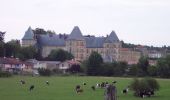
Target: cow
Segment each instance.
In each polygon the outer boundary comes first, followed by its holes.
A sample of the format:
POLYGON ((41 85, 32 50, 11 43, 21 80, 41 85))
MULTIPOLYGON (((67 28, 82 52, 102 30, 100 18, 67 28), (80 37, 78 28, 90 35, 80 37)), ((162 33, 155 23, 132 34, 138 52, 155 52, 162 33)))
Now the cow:
POLYGON ((95 86, 91 86, 92 90, 95 91, 95 86))
POLYGON ((29 89, 31 92, 33 90, 35 86, 33 85, 31 85, 29 89))
POLYGON ((23 80, 20 80, 21 85, 22 84, 26 84, 27 83, 23 80))
POLYGON ((46 81, 46 84, 49 85, 50 84, 49 81, 46 81))
POLYGON ((80 85, 78 85, 75 87, 76 93, 82 93, 83 91, 83 89, 81 89, 80 85))

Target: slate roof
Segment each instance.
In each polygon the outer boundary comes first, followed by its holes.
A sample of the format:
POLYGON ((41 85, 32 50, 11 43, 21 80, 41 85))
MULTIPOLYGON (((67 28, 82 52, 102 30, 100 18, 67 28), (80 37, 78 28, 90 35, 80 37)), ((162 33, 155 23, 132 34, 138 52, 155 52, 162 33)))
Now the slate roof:
POLYGON ((85 37, 86 45, 87 48, 103 48, 103 46, 105 39, 104 37, 85 37))
POLYGON ((60 37, 60 35, 53 34, 52 36, 51 36, 47 34, 48 35, 40 35, 39 37, 39 41, 40 45, 47 46, 65 46, 65 38, 64 37, 60 37))
POLYGON ((84 40, 84 38, 78 26, 75 26, 70 34, 68 38, 68 40, 84 40))
POLYGON ((34 34, 30 26, 27 31, 25 33, 23 38, 21 39, 24 40, 30 40, 34 39, 34 34))
POLYGON ((119 42, 119 40, 115 32, 113 30, 107 38, 106 37, 105 43, 110 43, 119 42))
MULTIPOLYGON (((39 35, 37 39, 37 44, 41 46, 65 46, 66 39, 67 40, 85 40, 86 42, 86 47, 89 48, 103 48, 103 44, 106 43, 112 43, 119 42, 119 40, 115 32, 113 30, 111 33, 108 37, 103 37, 87 36, 83 36, 78 26, 75 26, 72 31, 70 35, 67 35, 63 34, 65 35, 58 34, 60 35, 54 34, 49 34, 43 35, 39 35)), ((33 39, 34 35, 33 31, 32 30, 30 26, 27 31, 26 31, 24 36, 23 39, 33 39)))

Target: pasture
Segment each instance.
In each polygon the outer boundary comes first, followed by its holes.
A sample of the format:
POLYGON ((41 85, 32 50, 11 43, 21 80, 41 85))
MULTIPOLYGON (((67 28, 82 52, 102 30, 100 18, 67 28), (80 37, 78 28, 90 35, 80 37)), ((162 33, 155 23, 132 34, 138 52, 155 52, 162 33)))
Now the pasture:
POLYGON ((122 90, 132 81, 132 78, 128 78, 108 77, 89 77, 85 76, 83 77, 73 76, 69 76, 65 77, 61 76, 53 77, 55 76, 49 77, 39 77, 19 76, 13 76, 15 77, 7 78, 0 78, 0 100, 104 100, 104 89, 99 88, 94 91, 91 88, 92 85, 96 85, 96 83, 99 83, 107 81, 110 83, 115 80, 118 82, 116 84, 118 96, 118 100, 169 100, 170 96, 170 80, 168 79, 157 79, 161 87, 159 91, 156 92, 155 96, 154 96, 150 98, 145 98, 143 99, 138 97, 134 97, 132 91, 129 91, 128 94, 122 94, 122 90), (77 85, 81 85, 83 89, 83 93, 77 94, 75 91, 75 86, 77 85), (35 86, 34 90, 30 91, 29 92, 29 88, 30 84, 35 86), (27 84, 22 85, 21 86, 20 80, 25 80, 27 84), (46 85, 46 81, 49 81, 50 85, 46 85), (83 85, 83 82, 86 82, 87 85, 83 85))

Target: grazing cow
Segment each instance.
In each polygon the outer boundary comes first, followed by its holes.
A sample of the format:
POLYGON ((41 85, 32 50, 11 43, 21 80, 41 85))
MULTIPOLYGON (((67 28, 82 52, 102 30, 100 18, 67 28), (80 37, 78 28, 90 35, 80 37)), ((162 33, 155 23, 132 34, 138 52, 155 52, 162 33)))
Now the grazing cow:
POLYGON ((34 85, 31 85, 29 89, 31 92, 34 88, 34 85))
POLYGON ((21 85, 22 84, 25 84, 26 82, 22 80, 20 80, 21 85))
POLYGON ((83 84, 84 85, 86 85, 85 81, 83 84))
POLYGON ((99 88, 100 86, 101 85, 97 83, 96 86, 96 88, 99 88))
POLYGON ((46 81, 46 84, 49 85, 49 81, 46 81))
POLYGON ((127 93, 129 89, 129 85, 127 88, 123 89, 122 93, 123 91, 123 94, 127 94, 127 93))
POLYGON ((77 85, 75 89, 77 93, 82 93, 83 91, 83 89, 81 89, 80 85, 77 85))
POLYGON ((92 90, 95 91, 95 86, 91 86, 92 90))
POLYGON ((116 81, 111 82, 114 84, 118 82, 116 81))

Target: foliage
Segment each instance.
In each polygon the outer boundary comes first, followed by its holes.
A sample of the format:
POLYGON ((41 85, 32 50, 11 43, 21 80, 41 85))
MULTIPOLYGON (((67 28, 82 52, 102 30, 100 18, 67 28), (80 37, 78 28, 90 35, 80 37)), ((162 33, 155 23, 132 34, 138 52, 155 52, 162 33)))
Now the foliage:
POLYGON ((134 76, 138 76, 139 73, 138 73, 140 69, 139 68, 136 64, 129 66, 128 73, 128 75, 134 76))
POLYGON ((38 71, 41 76, 50 76, 51 74, 51 70, 42 68, 39 68, 38 71))
POLYGON ((148 92, 153 91, 154 93, 157 89, 158 91, 160 87, 158 83, 155 79, 151 78, 149 78, 137 79, 135 78, 130 85, 131 90, 135 91, 134 92, 135 97, 136 96, 140 96, 140 93, 144 92, 148 92))
POLYGON ((103 62, 103 60, 100 54, 96 52, 92 52, 87 61, 86 68, 87 66, 87 72, 85 72, 89 75, 98 75, 98 71, 101 66, 101 65, 103 62))
POLYGON ((31 59, 32 59, 36 57, 37 51, 35 47, 31 46, 27 47, 23 47, 20 49, 20 53, 16 56, 22 60, 31 59))
POLYGON ((158 67, 156 66, 149 66, 148 69, 148 75, 151 76, 157 76, 158 74, 157 73, 158 67))
POLYGON ((5 44, 5 53, 6 57, 12 57, 10 56, 16 57, 19 53, 21 47, 20 44, 19 40, 12 40, 8 42, 5 44))
POLYGON ((1 32, 0 30, 0 42, 4 42, 4 37, 6 32, 1 32))
POLYGON ((5 55, 5 43, 4 42, 0 42, 0 57, 4 57, 5 55))
POLYGON ((159 59, 157 64, 158 68, 158 75, 160 75, 160 77, 169 78, 170 78, 170 55, 169 55, 164 58, 159 59))
POLYGON ((52 50, 50 54, 49 54, 47 58, 48 60, 57 61, 61 61, 62 62, 66 60, 70 60, 74 58, 72 54, 68 52, 61 49, 57 49, 59 50, 52 50))
POLYGON ((12 74, 8 72, 4 72, 0 71, 0 77, 11 77, 12 75, 12 74))
POLYGON ((68 72, 74 73, 78 73, 83 71, 82 70, 80 66, 81 65, 73 64, 68 70, 68 72))
POLYGON ((141 70, 139 72, 140 75, 144 76, 148 75, 148 72, 149 62, 147 57, 142 56, 139 60, 138 64, 137 65, 141 70))

